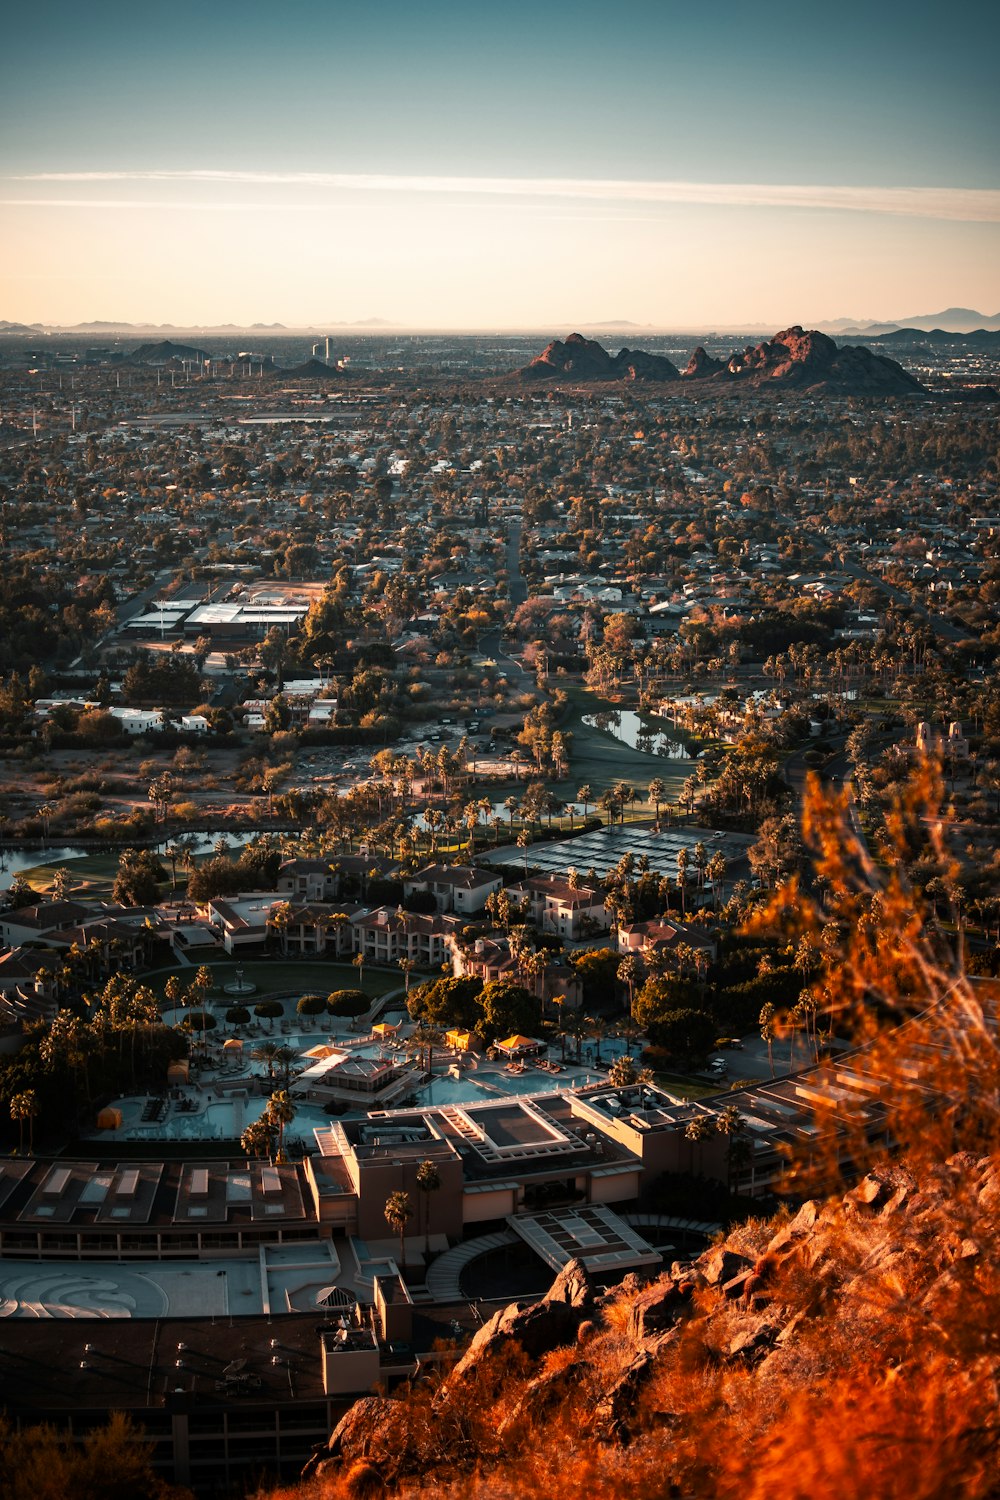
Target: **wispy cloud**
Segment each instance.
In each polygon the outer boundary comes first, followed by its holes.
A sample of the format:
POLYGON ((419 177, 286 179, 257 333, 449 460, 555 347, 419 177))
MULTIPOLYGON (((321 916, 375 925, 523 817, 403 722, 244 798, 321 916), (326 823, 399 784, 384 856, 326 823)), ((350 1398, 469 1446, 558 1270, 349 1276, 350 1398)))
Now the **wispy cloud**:
MULTIPOLYGON (((213 169, 182 170, 152 169, 128 171, 51 172, 23 174, 7 180, 55 183, 151 183, 291 187, 344 192, 586 200, 611 204, 694 205, 843 211, 974 222, 1000 222, 1000 191, 991 189, 724 183, 595 179, 359 174, 296 171, 278 172, 213 169)), ((33 202, 49 206, 88 207, 97 205, 85 199, 10 200, 10 207, 33 202)), ((126 199, 103 201, 101 206, 127 208, 163 205, 126 199)), ((281 204, 281 208, 309 209, 320 205, 309 203, 281 204)), ((182 206, 204 208, 224 205, 203 201, 182 206)))

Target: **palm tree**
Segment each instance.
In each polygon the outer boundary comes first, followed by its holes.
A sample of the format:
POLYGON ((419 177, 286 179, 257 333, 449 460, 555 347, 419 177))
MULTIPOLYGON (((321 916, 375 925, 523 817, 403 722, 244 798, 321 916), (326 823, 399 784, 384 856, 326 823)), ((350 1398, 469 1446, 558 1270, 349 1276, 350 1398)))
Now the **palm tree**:
POLYGON ((417 1185, 424 1199, 425 1239, 425 1257, 429 1254, 430 1195, 441 1188, 441 1180, 437 1166, 430 1159, 426 1159, 418 1165, 416 1176, 417 1185))
POLYGON ((731 1187, 732 1169, 736 1141, 745 1129, 738 1105, 730 1104, 723 1107, 715 1119, 716 1130, 727 1137, 727 1187, 731 1187))
POLYGON ((10 1113, 12 1120, 17 1120, 19 1127, 19 1153, 23 1151, 24 1137, 24 1123, 27 1119, 29 1123, 29 1155, 33 1153, 33 1122, 38 1112, 36 1091, 32 1089, 27 1089, 12 1095, 10 1102, 10 1113))
POLYGON ((662 778, 656 777, 650 781, 647 789, 649 801, 654 805, 656 822, 660 821, 660 809, 662 805, 668 798, 668 789, 662 778))
POLYGON ((705 874, 712 884, 713 892, 713 907, 717 912, 719 902, 720 888, 724 892, 724 884, 727 871, 727 863, 723 854, 717 850, 711 856, 705 868, 705 874))
POLYGON ((269 1154, 272 1136, 271 1131, 265 1119, 261 1118, 246 1126, 241 1135, 240 1140, 241 1146, 248 1157, 259 1158, 264 1155, 269 1154))
POLYGON ((405 978, 405 994, 409 993, 412 972, 418 967, 416 961, 408 957, 403 957, 398 960, 398 966, 404 974, 405 978))
POLYGON ((774 1078, 773 1043, 777 1034, 775 1019, 775 1007, 768 1001, 761 1009, 759 1015, 759 1021, 761 1036, 767 1045, 770 1070, 772 1079, 774 1078))
POLYGON ((286 1090, 280 1090, 271 1095, 267 1108, 267 1113, 272 1121, 278 1128, 278 1160, 285 1160, 283 1145, 284 1130, 293 1120, 297 1109, 286 1090))
POLYGON ((628 994, 628 1006, 629 1015, 631 1019, 633 1007, 634 988, 641 972, 641 964, 636 954, 628 953, 621 959, 616 972, 616 977, 619 982, 627 986, 628 994))
POLYGON ((251 1055, 253 1060, 266 1062, 268 1070, 268 1079, 269 1083, 273 1081, 275 1063, 278 1059, 279 1045, 272 1041, 267 1041, 254 1048, 251 1055))
POLYGON ((694 1175, 694 1159, 695 1147, 708 1138, 711 1133, 712 1125, 712 1118, 705 1113, 691 1118, 685 1127, 684 1133, 685 1137, 691 1144, 691 1174, 694 1175))
POLYGON ((176 871, 177 861, 182 851, 178 845, 171 841, 164 847, 164 853, 170 863, 171 871, 171 892, 176 892, 176 871))
POLYGON ((287 1089, 291 1065, 295 1058, 296 1054, 293 1049, 285 1045, 277 1045, 273 1057, 273 1062, 282 1069, 283 1083, 287 1089))
POLYGON ((677 885, 681 898, 681 908, 682 920, 686 915, 686 893, 687 873, 691 856, 686 846, 678 850, 676 857, 677 869, 677 885))
POLYGON ((384 1211, 385 1220, 399 1234, 400 1252, 400 1269, 405 1271, 405 1231, 408 1220, 413 1217, 413 1211, 409 1195, 404 1191, 395 1191, 387 1198, 384 1211))

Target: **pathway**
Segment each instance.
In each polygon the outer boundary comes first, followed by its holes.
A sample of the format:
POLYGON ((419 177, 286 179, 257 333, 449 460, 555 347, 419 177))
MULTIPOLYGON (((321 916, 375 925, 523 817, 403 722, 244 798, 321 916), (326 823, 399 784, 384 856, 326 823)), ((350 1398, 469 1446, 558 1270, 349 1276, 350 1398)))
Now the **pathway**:
POLYGON ((495 1249, 508 1247, 519 1243, 517 1234, 510 1230, 506 1230, 466 1241, 438 1257, 428 1269, 426 1279, 426 1289, 434 1302, 450 1303, 463 1300, 461 1281, 461 1272, 475 1260, 495 1249))

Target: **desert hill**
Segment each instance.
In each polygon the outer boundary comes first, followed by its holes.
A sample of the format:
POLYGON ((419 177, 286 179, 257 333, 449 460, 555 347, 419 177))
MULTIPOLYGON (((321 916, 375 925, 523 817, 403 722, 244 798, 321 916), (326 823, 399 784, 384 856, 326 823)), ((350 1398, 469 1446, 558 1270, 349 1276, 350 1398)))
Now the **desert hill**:
POLYGON ((765 341, 732 354, 727 361, 715 360, 701 347, 695 350, 683 374, 664 356, 624 348, 614 357, 599 343, 574 332, 565 341, 555 340, 514 376, 522 381, 557 380, 575 383, 619 380, 672 382, 680 380, 707 387, 741 384, 757 388, 773 385, 818 393, 865 395, 903 395, 924 392, 924 385, 895 361, 859 346, 839 346, 825 334, 793 326, 765 341))
POLYGON ((207 351, 188 345, 176 344, 169 340, 141 345, 128 356, 129 361, 136 364, 161 363, 173 360, 180 361, 206 361, 213 357, 207 351))
POLYGON ((302 378, 311 377, 332 380, 339 380, 343 378, 343 372, 317 358, 312 358, 294 367, 275 369, 274 373, 284 378, 302 378))
POLYGON ((564 341, 554 340, 518 374, 526 380, 546 379, 564 375, 575 381, 603 381, 619 379, 673 381, 679 379, 679 370, 665 357, 624 349, 613 357, 598 341, 588 339, 578 333, 573 333, 564 341))
POLYGON ((838 345, 828 335, 794 326, 777 334, 774 338, 732 355, 724 369, 710 378, 719 382, 728 378, 761 386, 772 381, 802 389, 861 394, 905 394, 924 391, 923 384, 896 362, 860 346, 838 345))

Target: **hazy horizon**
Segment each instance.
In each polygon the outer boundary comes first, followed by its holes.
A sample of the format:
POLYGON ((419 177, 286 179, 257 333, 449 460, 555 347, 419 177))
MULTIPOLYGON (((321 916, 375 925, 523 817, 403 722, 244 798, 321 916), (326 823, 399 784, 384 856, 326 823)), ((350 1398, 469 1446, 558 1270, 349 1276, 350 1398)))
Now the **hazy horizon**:
POLYGON ((902 24, 853 0, 827 15, 771 0, 749 10, 724 0, 709 15, 653 0, 628 0, 612 14, 592 0, 535 9, 518 0, 497 9, 437 0, 419 9, 384 0, 363 10, 342 1, 294 0, 279 13, 255 0, 201 7, 182 0, 163 13, 105 0, 85 9, 56 0, 8 17, 9 78, 0 106, 3 319, 64 325, 102 320, 192 328, 279 322, 292 329, 350 328, 377 317, 393 330, 418 332, 565 331, 623 319, 647 331, 772 329, 849 318, 881 322, 960 305, 994 316, 1000 307, 1000 179, 994 62, 1000 21, 980 4, 914 3, 902 24))

